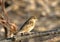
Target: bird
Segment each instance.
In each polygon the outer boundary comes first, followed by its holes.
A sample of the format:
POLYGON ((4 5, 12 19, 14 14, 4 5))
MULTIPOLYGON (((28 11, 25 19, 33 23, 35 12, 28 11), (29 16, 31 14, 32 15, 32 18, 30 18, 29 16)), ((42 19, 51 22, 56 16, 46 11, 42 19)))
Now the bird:
POLYGON ((15 23, 10 23, 10 35, 9 33, 10 37, 13 37, 14 35, 15 32, 16 34, 17 28, 17 27, 15 23))
POLYGON ((32 33, 30 32, 34 29, 37 19, 37 17, 35 16, 31 16, 21 27, 18 33, 19 34, 20 33, 24 33, 22 34, 27 33, 32 33))
POLYGON ((10 28, 6 28, 5 31, 5 35, 6 37, 4 38, 12 38, 16 35, 14 35, 17 31, 17 25, 14 23, 10 23, 8 24, 10 28))
POLYGON ((5 32, 5 38, 10 38, 14 37, 14 33, 17 31, 17 27, 14 23, 10 23, 7 25, 8 24, 3 25, 5 32), (11 28, 5 27, 9 25, 9 26, 11 28))

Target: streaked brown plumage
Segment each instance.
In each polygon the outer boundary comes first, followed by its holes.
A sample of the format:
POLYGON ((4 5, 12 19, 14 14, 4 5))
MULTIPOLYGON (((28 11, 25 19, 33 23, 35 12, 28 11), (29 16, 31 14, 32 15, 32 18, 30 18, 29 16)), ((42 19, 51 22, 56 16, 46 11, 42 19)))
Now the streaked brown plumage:
POLYGON ((31 16, 23 25, 18 33, 29 33, 35 26, 35 24, 37 20, 36 16, 31 16))
POLYGON ((8 36, 9 38, 14 36, 14 33, 17 33, 15 35, 19 34, 20 33, 30 33, 30 32, 34 27, 37 20, 38 19, 34 16, 31 16, 22 26, 19 31, 15 32, 17 31, 14 29, 18 28, 13 24, 11 24, 10 34, 9 32, 8 36))
POLYGON ((7 34, 7 38, 9 38, 13 37, 17 30, 17 26, 13 23, 10 23, 10 28, 8 32, 7 30, 6 36, 7 34))

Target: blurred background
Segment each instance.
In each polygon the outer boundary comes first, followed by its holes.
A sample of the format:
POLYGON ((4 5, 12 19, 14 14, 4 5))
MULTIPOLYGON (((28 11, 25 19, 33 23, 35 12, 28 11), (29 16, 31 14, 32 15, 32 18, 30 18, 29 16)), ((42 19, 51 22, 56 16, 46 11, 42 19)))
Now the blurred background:
MULTIPOLYGON (((43 31, 49 31, 50 30, 56 29, 60 27, 60 0, 4 0, 5 1, 5 7, 7 12, 8 12, 8 16, 9 16, 11 22, 15 23, 18 26, 18 30, 22 26, 27 19, 30 18, 31 16, 37 16, 38 17, 38 20, 35 27, 32 31, 34 32, 43 32, 43 31)), ((0 12, 2 11, 0 6, 0 12)), ((56 40, 56 38, 54 38, 57 42, 60 42, 56 40)), ((55 42, 55 41, 49 41, 49 42, 55 42)), ((48 41, 43 41, 43 42, 48 42, 48 41)), ((1 29, 0 31, 2 31, 1 29)), ((60 41, 60 38, 59 38, 60 41)), ((1 27, 2 27, 2 26, 1 27)), ((57 38, 58 38, 58 37, 57 38)), ((30 41, 31 42, 31 41, 30 41)))

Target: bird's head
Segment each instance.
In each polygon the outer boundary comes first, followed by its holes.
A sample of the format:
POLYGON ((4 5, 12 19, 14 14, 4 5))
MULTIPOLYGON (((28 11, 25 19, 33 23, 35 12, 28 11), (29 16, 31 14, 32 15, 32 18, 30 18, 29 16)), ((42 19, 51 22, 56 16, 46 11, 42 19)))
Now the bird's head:
POLYGON ((37 21, 38 20, 36 16, 31 16, 31 18, 30 19, 34 21, 37 21))

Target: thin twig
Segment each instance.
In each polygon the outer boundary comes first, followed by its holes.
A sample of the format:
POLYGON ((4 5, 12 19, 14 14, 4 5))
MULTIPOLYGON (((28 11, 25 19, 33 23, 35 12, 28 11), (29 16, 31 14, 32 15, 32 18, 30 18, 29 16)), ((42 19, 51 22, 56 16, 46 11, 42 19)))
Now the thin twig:
POLYGON ((2 5, 2 11, 4 12, 2 12, 6 18, 7 22, 9 22, 9 17, 7 12, 5 8, 5 1, 4 0, 0 0, 3 2, 0 3, 2 3, 1 7, 2 5))

